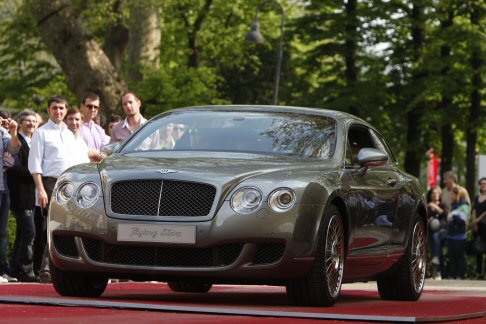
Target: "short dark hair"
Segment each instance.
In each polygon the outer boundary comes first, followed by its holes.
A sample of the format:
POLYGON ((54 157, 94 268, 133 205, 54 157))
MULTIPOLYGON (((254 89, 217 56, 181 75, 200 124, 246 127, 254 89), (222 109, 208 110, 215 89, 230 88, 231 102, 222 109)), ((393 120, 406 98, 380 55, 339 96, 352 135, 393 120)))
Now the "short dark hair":
POLYGON ((65 117, 66 120, 68 116, 73 115, 77 113, 80 113, 81 114, 80 110, 76 107, 72 107, 68 109, 65 117))
POLYGON ((12 117, 11 113, 7 110, 0 110, 0 117, 4 118, 2 119, 7 119, 12 117))
POLYGON ((82 102, 84 104, 86 103, 86 99, 89 99, 93 101, 98 100, 100 100, 99 96, 97 96, 99 95, 93 92, 89 92, 83 97, 82 102))
POLYGON ((123 118, 119 115, 115 114, 111 114, 109 118, 109 122, 120 122, 122 119, 123 118))
POLYGON ((140 100, 138 96, 132 91, 129 90, 129 91, 124 92, 120 98, 122 99, 125 95, 131 94, 132 95, 138 100, 140 100))
POLYGON ((48 108, 50 107, 52 103, 61 103, 66 105, 67 107, 67 99, 63 96, 54 96, 50 98, 49 97, 47 104, 48 102, 48 108))

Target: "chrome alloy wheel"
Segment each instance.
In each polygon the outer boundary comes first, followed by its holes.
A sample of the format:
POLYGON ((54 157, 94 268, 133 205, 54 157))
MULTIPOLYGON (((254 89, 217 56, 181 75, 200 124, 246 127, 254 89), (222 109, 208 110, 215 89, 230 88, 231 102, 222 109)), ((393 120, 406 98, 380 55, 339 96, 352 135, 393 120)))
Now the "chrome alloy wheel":
POLYGON ((336 297, 339 293, 343 278, 344 262, 344 246, 343 227, 341 219, 338 215, 333 215, 330 220, 327 230, 325 252, 325 271, 327 286, 332 297, 336 297))
POLYGON ((423 288, 425 278, 426 264, 426 246, 425 233, 423 223, 419 221, 415 225, 413 231, 412 243, 411 250, 411 264, 412 268, 411 270, 413 285, 414 288, 417 293, 421 292, 423 288))

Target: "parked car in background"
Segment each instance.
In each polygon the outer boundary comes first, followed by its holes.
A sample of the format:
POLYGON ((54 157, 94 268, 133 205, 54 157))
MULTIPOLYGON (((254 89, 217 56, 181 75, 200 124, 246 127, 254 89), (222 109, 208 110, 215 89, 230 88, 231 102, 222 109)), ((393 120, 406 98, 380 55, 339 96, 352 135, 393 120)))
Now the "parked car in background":
POLYGON ((55 289, 63 296, 99 296, 104 292, 109 278, 164 281, 175 292, 208 292, 214 284, 260 284, 285 286, 292 302, 299 305, 332 306, 339 297, 342 283, 376 280, 380 297, 389 300, 418 300, 424 287, 426 248, 426 213, 424 191, 417 179, 399 169, 397 161, 381 134, 367 122, 346 113, 320 109, 273 106, 208 106, 176 109, 154 117, 98 164, 83 164, 70 168, 58 179, 51 202, 48 226, 52 278, 55 289))

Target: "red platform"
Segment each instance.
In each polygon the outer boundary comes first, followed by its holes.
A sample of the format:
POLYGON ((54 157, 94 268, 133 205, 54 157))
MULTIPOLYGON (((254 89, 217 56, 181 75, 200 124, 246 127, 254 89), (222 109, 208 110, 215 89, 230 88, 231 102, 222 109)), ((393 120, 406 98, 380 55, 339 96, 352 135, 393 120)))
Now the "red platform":
POLYGON ((415 302, 382 301, 377 292, 372 290, 343 289, 341 296, 335 306, 330 308, 312 307, 297 307, 291 305, 282 287, 257 286, 215 286, 207 294, 174 293, 165 284, 128 282, 109 285, 102 297, 96 299, 90 298, 69 298, 59 296, 51 285, 35 284, 0 284, 0 302, 7 304, 2 306, 2 320, 10 319, 25 322, 41 318, 48 319, 50 323, 72 321, 87 323, 103 321, 134 322, 142 313, 144 323, 162 319, 180 323, 196 322, 200 323, 229 322, 242 322, 257 317, 259 322, 279 322, 306 323, 313 320, 369 322, 439 322, 465 320, 486 323, 486 292, 470 291, 426 290, 419 301, 415 302), (65 306, 71 306, 68 310, 65 306))

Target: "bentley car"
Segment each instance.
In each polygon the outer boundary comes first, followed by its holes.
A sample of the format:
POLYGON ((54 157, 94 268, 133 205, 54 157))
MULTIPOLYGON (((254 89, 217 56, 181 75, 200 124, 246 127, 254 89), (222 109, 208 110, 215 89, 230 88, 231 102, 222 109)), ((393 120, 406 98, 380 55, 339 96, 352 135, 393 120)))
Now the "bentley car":
POLYGON ((417 179, 399 169, 397 161, 381 134, 368 123, 347 113, 321 109, 274 106, 207 106, 175 109, 154 117, 112 151, 110 156, 98 163, 81 164, 66 170, 58 180, 50 204, 48 231, 53 286, 60 295, 96 297, 103 293, 110 278, 166 282, 174 292, 208 292, 214 284, 247 284, 285 286, 289 299, 296 305, 332 306, 338 298, 343 283, 376 281, 380 296, 386 300, 418 300, 424 287, 426 248, 426 214, 424 189, 417 179))

